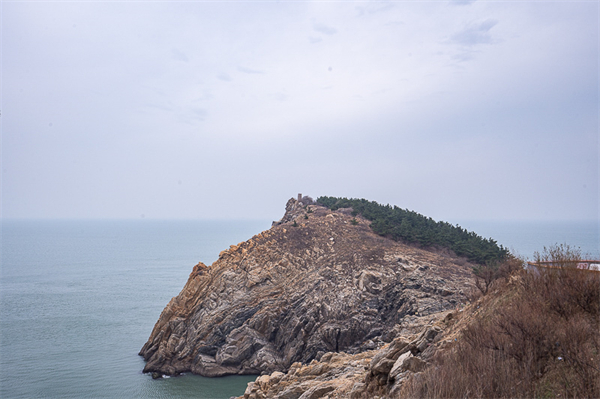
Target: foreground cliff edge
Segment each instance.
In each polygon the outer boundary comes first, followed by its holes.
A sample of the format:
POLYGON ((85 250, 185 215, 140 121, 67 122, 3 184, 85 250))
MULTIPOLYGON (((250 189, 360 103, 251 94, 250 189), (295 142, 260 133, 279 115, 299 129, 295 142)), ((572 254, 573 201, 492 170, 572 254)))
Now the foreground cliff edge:
POLYGON ((376 235, 369 227, 370 221, 351 215, 351 209, 330 210, 324 207, 289 199, 284 217, 270 229, 224 251, 210 267, 200 263, 194 267, 181 293, 170 301, 161 314, 148 340, 139 353, 147 362, 144 371, 172 375, 188 372, 210 377, 234 374, 269 374, 288 371, 292 365, 307 364, 329 352, 344 352, 344 356, 355 355, 380 348, 406 332, 407 324, 424 326, 419 320, 441 314, 466 302, 465 290, 470 286, 472 265, 450 253, 438 253, 422 250, 376 235))

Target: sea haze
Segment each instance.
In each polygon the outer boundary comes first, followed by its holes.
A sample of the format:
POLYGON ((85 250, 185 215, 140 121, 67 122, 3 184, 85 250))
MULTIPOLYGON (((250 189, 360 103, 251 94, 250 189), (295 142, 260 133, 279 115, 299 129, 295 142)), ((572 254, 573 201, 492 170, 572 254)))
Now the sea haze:
MULTIPOLYGON (((208 265, 216 260, 220 251, 247 239, 271 226, 269 221, 8 221, 2 223, 0 285, 0 397, 13 398, 56 397, 64 398, 131 397, 166 398, 225 398, 241 395, 252 376, 239 376, 211 379, 191 375, 157 380, 141 373, 145 363, 137 354, 147 339, 163 308, 183 287, 193 266, 200 260, 208 265)), ((466 222, 462 226, 492 239, 526 257, 553 243, 568 243, 597 258, 599 237, 598 223, 466 222)))

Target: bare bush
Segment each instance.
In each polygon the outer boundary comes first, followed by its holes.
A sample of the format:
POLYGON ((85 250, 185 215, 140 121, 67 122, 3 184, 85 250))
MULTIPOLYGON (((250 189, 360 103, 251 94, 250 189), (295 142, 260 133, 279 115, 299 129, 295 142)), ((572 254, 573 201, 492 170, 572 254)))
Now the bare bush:
POLYGON ((483 265, 476 266, 473 270, 475 278, 475 285, 483 295, 487 294, 492 285, 497 280, 501 278, 505 280, 513 273, 523 269, 524 261, 514 256, 509 256, 501 262, 490 262, 483 265))
POLYGON ((559 267, 566 268, 570 268, 583 258, 582 254, 580 249, 572 247, 566 244, 558 244, 548 247, 544 247, 541 253, 536 251, 534 254, 535 263, 546 262, 550 262, 559 267))
POLYGON ((475 282, 475 286, 480 290, 483 295, 487 294, 488 291, 491 285, 496 278, 497 270, 497 265, 493 264, 487 264, 474 268, 475 282))
POLYGON ((572 267, 574 261, 580 260, 581 256, 567 246, 556 246, 545 250, 539 258, 558 266, 539 269, 528 273, 520 272, 520 284, 504 285, 496 300, 487 302, 488 306, 495 306, 467 326, 452 350, 441 352, 433 359, 433 366, 423 373, 410 379, 403 389, 402 397, 424 397, 448 398, 465 397, 494 398, 533 397, 600 397, 600 273, 572 267))

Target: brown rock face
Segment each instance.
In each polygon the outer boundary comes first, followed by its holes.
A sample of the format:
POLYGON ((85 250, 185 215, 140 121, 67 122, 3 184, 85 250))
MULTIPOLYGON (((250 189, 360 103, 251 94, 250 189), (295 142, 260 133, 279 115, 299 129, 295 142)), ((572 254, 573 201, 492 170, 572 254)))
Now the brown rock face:
POLYGON ((169 375, 190 372, 206 376, 218 376, 230 374, 262 374, 288 370, 295 361, 305 364, 327 352, 344 352, 354 354, 377 348, 394 338, 402 321, 414 315, 423 316, 454 308, 465 300, 462 290, 469 286, 470 268, 465 262, 453 257, 417 249, 376 235, 369 229, 369 222, 358 217, 355 224, 349 210, 330 211, 324 207, 303 204, 292 198, 286 206, 285 216, 270 229, 221 253, 219 259, 209 267, 201 263, 195 266, 181 293, 166 306, 140 354, 147 362, 144 372, 157 372, 169 375))

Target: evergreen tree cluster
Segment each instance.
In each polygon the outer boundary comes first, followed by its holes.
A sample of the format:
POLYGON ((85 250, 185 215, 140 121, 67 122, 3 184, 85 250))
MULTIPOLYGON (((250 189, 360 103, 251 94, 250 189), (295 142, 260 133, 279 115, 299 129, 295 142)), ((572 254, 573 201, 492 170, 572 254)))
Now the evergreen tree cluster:
POLYGON ((317 199, 317 203, 333 210, 344 208, 352 208, 354 217, 359 214, 371 222, 371 227, 374 232, 382 236, 389 237, 395 240, 419 245, 425 247, 437 246, 451 249, 455 253, 460 256, 464 256, 471 261, 481 264, 491 263, 505 259, 509 255, 508 251, 491 238, 485 239, 475 233, 443 221, 437 222, 432 219, 412 211, 395 206, 383 205, 363 199, 350 199, 324 196, 317 199))

